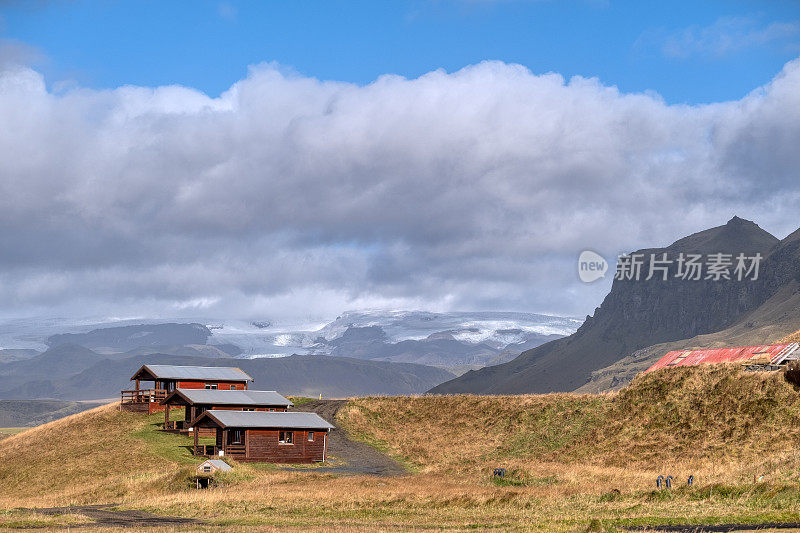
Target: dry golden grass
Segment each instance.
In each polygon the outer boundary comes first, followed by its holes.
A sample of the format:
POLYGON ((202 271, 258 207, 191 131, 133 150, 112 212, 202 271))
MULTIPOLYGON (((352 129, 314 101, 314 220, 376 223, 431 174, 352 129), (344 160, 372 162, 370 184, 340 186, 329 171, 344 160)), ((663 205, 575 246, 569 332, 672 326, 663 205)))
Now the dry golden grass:
POLYGON ((4 439, 0 448, 0 480, 4 489, 0 496, 0 505, 23 501, 43 505, 54 504, 102 503, 113 501, 126 493, 152 484, 153 480, 165 476, 164 463, 156 460, 144 441, 130 437, 131 433, 147 426, 148 419, 138 414, 120 411, 115 403, 93 409, 30 429, 4 439))
POLYGON ((610 395, 569 395, 409 397, 353 399, 340 413, 340 421, 354 436, 384 449, 409 465, 415 473, 400 478, 342 477, 311 470, 297 472, 241 463, 215 489, 200 491, 189 489, 190 460, 173 450, 176 443, 152 432, 154 417, 116 411, 113 406, 99 408, 10 437, 0 446, 0 486, 12 488, 0 494, 0 508, 75 503, 110 503, 160 514, 203 519, 208 525, 175 528, 182 530, 324 530, 493 529, 504 530, 585 531, 593 520, 605 529, 620 525, 749 521, 800 521, 800 455, 800 394, 777 373, 745 373, 735 366, 671 369, 641 376, 628 389, 610 395), (674 491, 654 491, 658 474, 675 475, 674 491), (490 476, 494 467, 505 467, 509 474, 502 482, 490 476), (684 486, 689 473, 697 479, 693 488, 684 486))
POLYGON ((800 443, 800 395, 777 373, 747 373, 735 366, 709 366, 698 368, 678 368, 642 375, 622 392, 604 395, 471 396, 400 398, 365 398, 352 400, 339 416, 351 432, 386 448, 390 453, 405 458, 424 472, 474 472, 509 463, 557 463, 626 468, 661 468, 681 462, 693 468, 732 462, 755 468, 777 454, 794 450, 800 443))
POLYGON ((777 344, 782 344, 789 343, 800 342, 800 330, 798 330, 793 333, 782 338, 778 341, 777 340, 777 344))

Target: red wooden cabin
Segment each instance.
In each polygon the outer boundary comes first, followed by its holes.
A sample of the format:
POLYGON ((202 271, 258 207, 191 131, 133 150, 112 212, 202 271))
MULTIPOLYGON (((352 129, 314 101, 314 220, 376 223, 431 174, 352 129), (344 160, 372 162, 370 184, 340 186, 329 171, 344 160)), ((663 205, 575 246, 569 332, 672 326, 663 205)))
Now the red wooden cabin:
POLYGON ((195 428, 213 428, 216 434, 216 444, 209 446, 200 446, 198 442, 198 431, 194 431, 195 438, 194 455, 219 456, 230 457, 240 461, 287 463, 308 463, 325 461, 327 452, 327 440, 328 432, 335 427, 315 413, 305 412, 256 412, 221 410, 211 410, 203 413, 191 425, 195 428))
POLYGON ((160 402, 171 392, 179 388, 188 389, 246 390, 252 378, 240 369, 231 367, 208 367, 164 365, 143 365, 130 379, 135 382, 135 390, 121 391, 121 404, 125 409, 144 411, 151 413, 160 411, 165 408, 160 402), (153 382, 153 387, 145 389, 141 388, 141 381, 153 382))
MULTIPOLYGON (((172 392, 160 403, 165 406, 165 419, 164 430, 188 431, 190 423, 205 411, 212 410, 263 411, 283 412, 295 404, 275 391, 233 390, 179 389, 172 392), (171 406, 184 407, 184 421, 170 421, 170 410, 171 406)), ((214 430, 208 430, 212 435, 214 430)), ((201 432, 202 437, 206 432, 201 432)))

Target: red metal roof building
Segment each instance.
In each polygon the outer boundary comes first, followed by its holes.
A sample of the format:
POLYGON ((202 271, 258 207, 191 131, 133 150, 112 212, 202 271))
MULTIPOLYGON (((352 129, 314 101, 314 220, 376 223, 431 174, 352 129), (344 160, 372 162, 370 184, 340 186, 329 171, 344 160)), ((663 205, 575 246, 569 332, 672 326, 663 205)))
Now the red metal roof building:
POLYGON ((703 364, 728 363, 738 362, 744 364, 750 362, 754 364, 768 361, 772 365, 778 365, 790 359, 797 359, 800 355, 797 342, 788 344, 780 344, 714 349, 682 350, 669 352, 647 370, 646 372, 674 366, 693 366, 703 364))

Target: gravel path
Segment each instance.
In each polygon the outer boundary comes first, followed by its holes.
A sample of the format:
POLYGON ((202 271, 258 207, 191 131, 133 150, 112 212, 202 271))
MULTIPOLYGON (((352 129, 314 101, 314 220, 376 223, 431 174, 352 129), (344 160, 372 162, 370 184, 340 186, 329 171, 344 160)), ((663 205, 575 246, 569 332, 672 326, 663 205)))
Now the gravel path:
POLYGON ((381 476, 391 476, 407 474, 406 470, 398 462, 377 450, 369 445, 351 440, 345 431, 339 427, 335 420, 335 416, 339 409, 346 404, 346 400, 317 400, 292 408, 291 411, 315 412, 327 421, 337 427, 328 434, 328 455, 343 461, 345 464, 338 466, 314 468, 315 472, 332 472, 350 474, 363 474, 381 476))
POLYGON ((652 526, 636 526, 623 528, 630 531, 667 532, 692 533, 708 533, 742 532, 785 529, 794 530, 800 529, 800 523, 782 523, 773 522, 769 523, 749 524, 729 524, 707 525, 674 525, 652 526))
POLYGON ((171 517, 155 515, 144 511, 132 510, 108 510, 115 505, 86 505, 82 506, 56 507, 46 508, 20 509, 47 515, 74 514, 81 514, 95 521, 94 522, 75 526, 75 528, 90 527, 130 527, 134 528, 151 527, 162 527, 188 525, 199 525, 204 523, 192 518, 171 517))

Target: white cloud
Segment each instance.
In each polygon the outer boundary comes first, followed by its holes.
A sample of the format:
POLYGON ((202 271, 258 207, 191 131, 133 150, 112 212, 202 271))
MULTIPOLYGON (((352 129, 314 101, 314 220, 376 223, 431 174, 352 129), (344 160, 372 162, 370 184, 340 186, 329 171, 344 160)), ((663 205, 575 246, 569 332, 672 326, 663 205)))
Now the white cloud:
POLYGON ((800 49, 800 21, 781 21, 764 24, 753 18, 743 17, 722 17, 710 26, 693 25, 680 31, 663 36, 662 52, 668 57, 683 58, 695 55, 717 58, 750 48, 776 44, 789 48, 796 52, 800 49))
POLYGON ((275 65, 260 65, 217 99, 185 87, 48 90, 41 75, 30 68, 10 67, 0 73, 0 291, 6 313, 37 312, 51 313, 169 315, 177 309, 232 316, 331 316, 346 308, 390 306, 437 309, 496 309, 585 313, 598 304, 607 285, 580 285, 575 268, 578 252, 589 248, 608 255, 648 245, 661 245, 739 214, 784 235, 796 227, 800 133, 800 62, 790 62, 770 84, 740 100, 704 106, 669 106, 655 95, 625 94, 592 79, 533 74, 521 66, 489 61, 449 74, 439 70, 411 80, 389 74, 366 86, 320 81, 286 72, 275 65))

